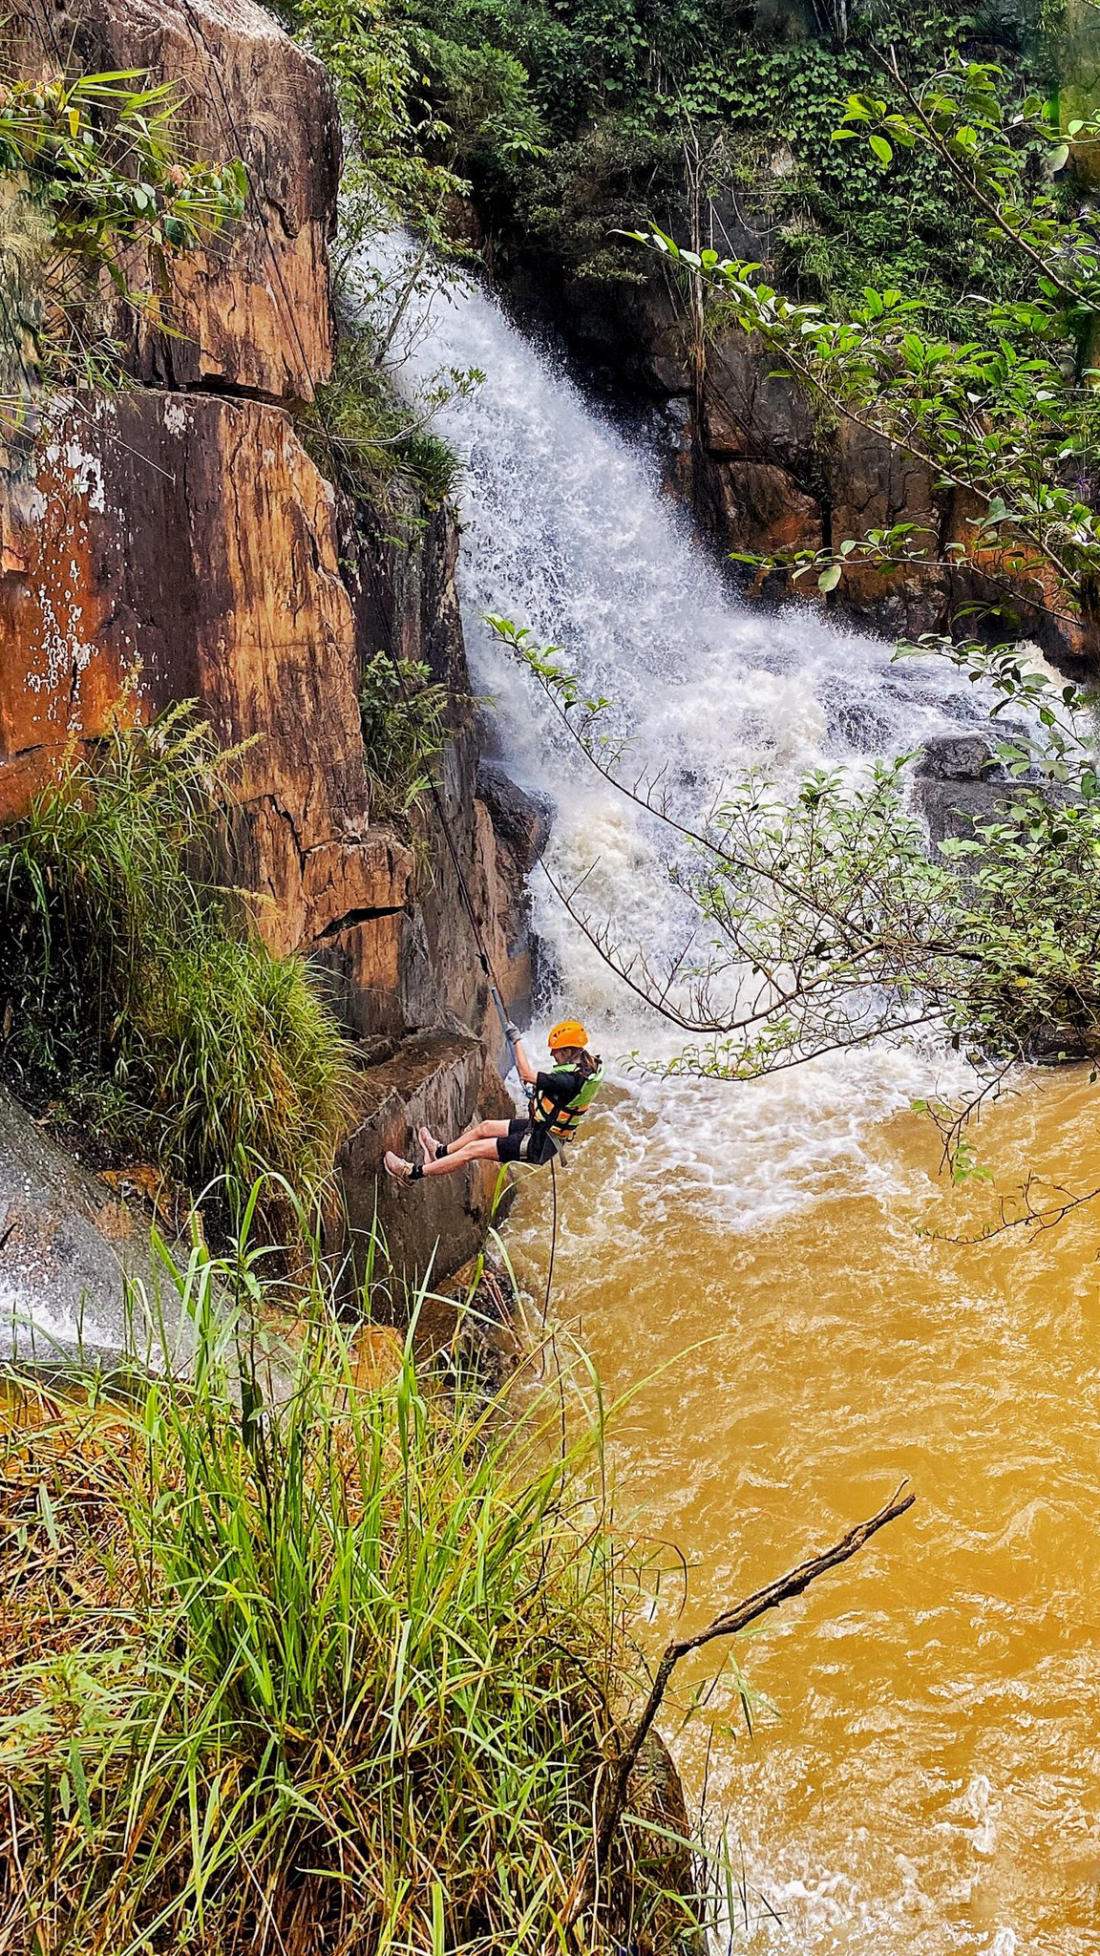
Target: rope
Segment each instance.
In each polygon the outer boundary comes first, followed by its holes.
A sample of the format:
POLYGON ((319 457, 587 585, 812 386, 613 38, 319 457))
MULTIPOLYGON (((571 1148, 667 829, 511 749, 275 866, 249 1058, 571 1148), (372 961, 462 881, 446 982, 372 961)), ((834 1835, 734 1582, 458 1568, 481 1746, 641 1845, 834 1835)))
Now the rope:
POLYGON ((551 1154, 552 1220, 551 1242, 542 1314, 542 1324, 545 1331, 551 1300, 558 1227, 558 1199, 556 1183, 556 1158, 551 1154))

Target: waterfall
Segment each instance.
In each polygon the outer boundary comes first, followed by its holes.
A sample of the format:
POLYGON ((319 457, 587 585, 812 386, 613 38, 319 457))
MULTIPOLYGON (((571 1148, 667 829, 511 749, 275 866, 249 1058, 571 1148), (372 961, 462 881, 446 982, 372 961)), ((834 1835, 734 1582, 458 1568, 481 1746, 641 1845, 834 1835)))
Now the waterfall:
MULTIPOLYGON (((964 1063, 938 1047, 876 1043, 749 1084, 637 1078, 625 1056, 675 1051, 675 1036, 599 961, 536 869, 533 912, 559 977, 549 1009, 586 1018, 613 1076, 559 1180, 553 1310, 591 1352, 610 1401, 631 1395, 614 1425, 613 1466, 625 1525, 684 1552, 658 1601, 652 1648, 681 1623, 691 1628, 875 1506, 907 1472, 920 1492, 920 1521, 849 1567, 830 1593, 773 1625, 751 1652, 750 1679, 780 1716, 762 1710, 756 1741, 723 1744, 720 1725, 691 1724, 673 1741, 690 1795, 729 1817, 743 1862, 752 1929, 735 1947, 818 1956, 1007 1956, 1015 1948, 1093 1949, 1084 1860, 1050 1852, 1052 1812, 1065 1843, 1092 1841, 1098 1804, 1088 1629, 1100 1541, 1092 1521, 1097 1412, 1081 1370, 1081 1336, 1096 1290, 1087 1210, 1075 1235, 969 1250, 918 1235, 936 1188, 937 1148, 908 1101, 963 1085, 964 1063)), ((555 643, 586 689, 617 701, 636 760, 697 807, 729 776, 759 761, 785 783, 816 764, 854 771, 984 714, 971 686, 942 664, 892 664, 890 646, 803 605, 772 615, 741 601, 662 488, 658 455, 582 392, 554 347, 523 334, 485 288, 437 293, 409 330, 406 367, 420 385, 441 369, 479 367, 485 383, 441 408, 437 426, 464 458, 460 587, 473 679, 506 766, 557 803, 549 866, 566 886, 590 870, 584 893, 625 942, 674 953, 686 923, 663 873, 669 836, 601 780, 560 732, 534 682, 485 631, 483 613, 503 613, 555 643)), ((1098 1179, 1093 1096, 1082 1078, 1034 1079, 982 1126, 982 1156, 1007 1181, 1022 1160, 1059 1179, 1068 1160, 1083 1187, 1098 1179)), ((507 1231, 515 1265, 540 1299, 549 1243, 549 1188, 538 1172, 523 1179, 507 1231)))
MULTIPOLYGON (((582 874, 588 908, 613 920, 617 940, 674 956, 690 927, 661 868, 670 843, 659 825, 601 780, 559 727, 531 678, 496 641, 483 622, 486 612, 502 614, 556 645, 588 693, 609 696, 631 735, 629 773, 658 771, 698 809, 734 771, 762 762, 782 780, 820 764, 856 769, 974 716, 973 689, 939 662, 893 664, 887 643, 835 624, 810 602, 769 613, 740 598, 693 534, 690 518, 664 493, 656 449, 627 434, 571 380, 560 353, 520 331, 485 285, 439 286, 409 312, 401 372, 422 387, 449 370, 480 369, 483 383, 443 405, 433 424, 463 459, 459 585, 474 687, 491 701, 493 737, 515 778, 552 796, 558 812, 547 862, 561 884, 572 886, 582 874)), ((676 1049, 676 1032, 632 996, 579 931, 537 870, 532 885, 535 924, 558 976, 557 1006, 588 1020, 626 1095, 618 1114, 625 1173, 637 1169, 634 1135, 643 1116, 648 1142, 673 1151, 678 1196, 718 1205, 734 1226, 761 1220, 824 1188, 842 1160, 857 1169, 867 1126, 928 1089, 946 1061, 888 1045, 836 1055, 751 1087, 639 1080, 621 1064, 633 1052, 660 1059, 676 1049)), ((374 247, 373 262, 394 271, 408 242, 392 238, 374 247)))

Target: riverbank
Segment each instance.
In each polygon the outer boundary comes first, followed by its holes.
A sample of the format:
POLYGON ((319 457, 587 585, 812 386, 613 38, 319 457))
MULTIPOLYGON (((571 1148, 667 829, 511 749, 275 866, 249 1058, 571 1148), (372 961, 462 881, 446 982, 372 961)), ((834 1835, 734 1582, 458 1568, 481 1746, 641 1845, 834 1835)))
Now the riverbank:
POLYGON ((265 1255, 244 1245, 238 1260, 192 1259, 185 1287, 197 1345, 188 1378, 70 1374, 62 1384, 10 1377, 0 1398, 0 1623, 6 1659, 0 1689, 0 1769, 8 1798, 0 1840, 0 1949, 21 1955, 90 1946, 245 1951, 271 1935, 300 1956, 388 1947, 538 1951, 572 1925, 594 1951, 687 1952, 713 1908, 713 1884, 698 1860, 676 1779, 659 1744, 648 1747, 594 1873, 592 1819, 646 1679, 633 1636, 648 1559, 612 1527, 601 1475, 602 1425, 585 1419, 560 1455, 555 1388, 506 1405, 417 1367, 410 1341, 384 1376, 336 1327, 322 1271, 296 1302, 306 1330, 270 1358, 252 1316, 265 1255))

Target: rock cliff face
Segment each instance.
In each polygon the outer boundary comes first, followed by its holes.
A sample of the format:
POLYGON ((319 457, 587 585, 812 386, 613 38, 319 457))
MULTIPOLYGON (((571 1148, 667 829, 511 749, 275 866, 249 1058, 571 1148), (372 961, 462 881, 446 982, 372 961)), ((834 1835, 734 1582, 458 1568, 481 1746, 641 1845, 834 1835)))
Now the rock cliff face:
POLYGON ((312 956, 328 969, 341 1010, 382 1070, 368 1077, 369 1115, 345 1154, 351 1220, 368 1224, 376 1206, 405 1266, 457 1267, 478 1245, 495 1176, 432 1183, 409 1202, 378 1179, 381 1149, 407 1141, 400 1108, 412 1094, 415 1115, 448 1130, 474 1114, 511 1110, 482 1043, 489 1007, 453 865, 438 833, 430 836, 431 867, 418 869, 407 843, 372 817, 370 775, 357 706, 361 663, 381 647, 428 662, 454 695, 443 788, 459 862, 486 935, 499 950, 513 932, 490 814, 474 797, 478 759, 453 579, 456 533, 450 516, 436 516, 405 549, 382 540, 392 524, 353 518, 300 444, 291 410, 331 369, 333 339, 326 245, 334 221, 339 142, 335 110, 324 73, 252 0, 49 0, 50 41, 33 0, 18 0, 4 55, 33 73, 54 67, 53 39, 86 71, 144 67, 184 89, 195 148, 217 161, 242 151, 253 184, 246 218, 230 245, 193 257, 163 299, 171 336, 143 324, 130 338, 133 386, 114 398, 76 398, 51 412, 37 441, 25 443, 0 481, 0 819, 18 814, 72 740, 94 740, 126 694, 126 709, 147 715, 176 700, 197 699, 227 746, 247 741, 233 835, 233 879, 256 894, 255 923, 275 950, 312 956))
MULTIPOLYGON (((180 126, 195 154, 220 162, 239 155, 249 172, 249 220, 208 253, 183 259, 161 297, 171 334, 125 315, 134 372, 143 382, 178 387, 219 385, 280 400, 308 396, 331 369, 333 338, 328 292, 327 244, 334 218, 340 155, 339 122, 322 66, 295 46, 263 7, 248 0, 14 0, 0 25, 7 66, 29 74, 56 73, 67 61, 77 73, 147 70, 154 80, 174 82, 182 101, 180 126)), ((141 291, 156 285, 146 265, 134 263, 132 285, 141 291)))

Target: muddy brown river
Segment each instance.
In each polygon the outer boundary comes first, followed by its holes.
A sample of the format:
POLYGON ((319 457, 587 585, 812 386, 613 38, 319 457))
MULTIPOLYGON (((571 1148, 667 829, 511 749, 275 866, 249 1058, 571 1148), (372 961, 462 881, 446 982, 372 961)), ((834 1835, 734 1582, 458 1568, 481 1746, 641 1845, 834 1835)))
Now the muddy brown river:
MULTIPOLYGON (((581 1332, 611 1397, 671 1365, 615 1422, 610 1443, 620 1518, 678 1547, 689 1565, 687 1593, 671 1573, 650 1636, 662 1644, 673 1619, 690 1627, 826 1543, 910 1477, 919 1504, 852 1562, 741 1644, 740 1662, 758 1699, 751 1738, 725 1691, 676 1744, 690 1790, 702 1790, 708 1747, 711 1826, 725 1813, 747 1874, 749 1919, 734 1947, 812 1956, 1082 1956, 1100 1949, 1100 1523, 1097 1502, 1100 1419, 1097 1326, 1100 1202, 1047 1233, 1011 1232, 985 1247, 956 1247, 921 1237, 919 1225, 970 1229, 992 1213, 988 1189, 949 1193, 937 1179, 935 1139, 919 1116, 902 1112, 866 1133, 858 1179, 840 1169, 795 1215, 745 1231, 708 1212, 671 1158, 646 1152, 648 1116, 623 1102, 591 1124, 561 1185, 554 1312, 581 1332), (629 1110, 632 1181, 618 1147, 629 1110)), ((981 1126, 981 1152, 1010 1185, 1021 1162, 1081 1189, 1100 1184, 1096 1089, 1079 1073, 1037 1076, 981 1126)), ((536 1290, 544 1267, 549 1190, 542 1175, 529 1174, 507 1236, 524 1275, 536 1290)))

